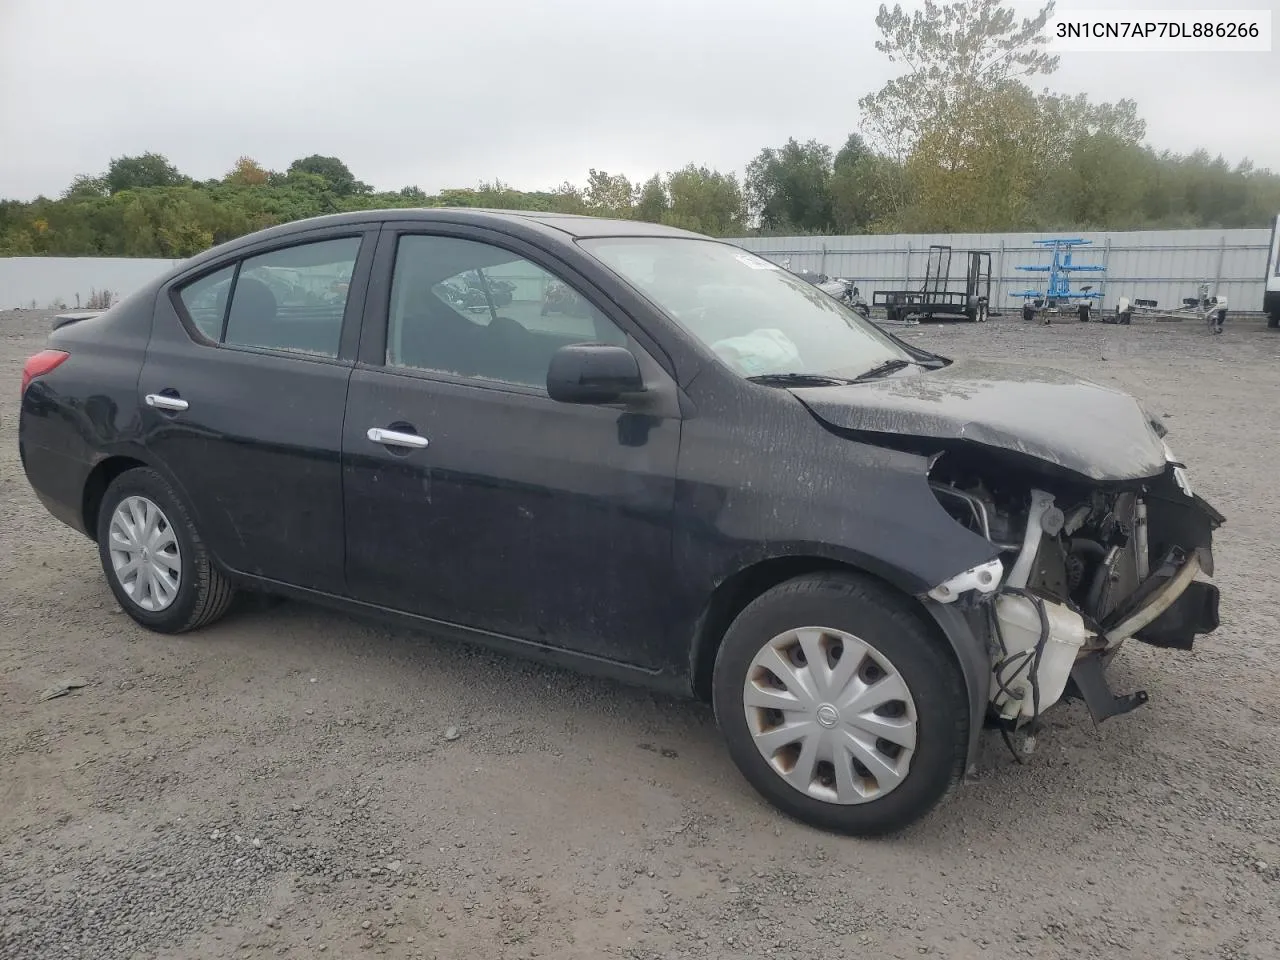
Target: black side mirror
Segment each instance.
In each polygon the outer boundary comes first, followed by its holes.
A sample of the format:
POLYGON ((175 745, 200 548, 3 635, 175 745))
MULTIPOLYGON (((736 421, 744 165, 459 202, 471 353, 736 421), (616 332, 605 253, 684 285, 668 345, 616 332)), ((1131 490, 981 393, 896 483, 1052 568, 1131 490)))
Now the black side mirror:
POLYGON ((591 404, 615 402, 626 394, 642 392, 645 388, 636 357, 625 347, 601 344, 582 343, 562 347, 553 354, 549 365, 546 384, 549 396, 554 400, 562 402, 591 404))

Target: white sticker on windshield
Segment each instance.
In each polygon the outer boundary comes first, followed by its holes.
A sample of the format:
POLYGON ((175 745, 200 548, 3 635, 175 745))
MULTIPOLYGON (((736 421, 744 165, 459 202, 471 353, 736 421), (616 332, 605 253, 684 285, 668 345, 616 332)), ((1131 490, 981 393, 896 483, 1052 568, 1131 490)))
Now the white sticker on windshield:
POLYGON ((735 254, 736 259, 752 269, 757 270, 776 270, 780 269, 778 266, 762 258, 744 253, 735 254))

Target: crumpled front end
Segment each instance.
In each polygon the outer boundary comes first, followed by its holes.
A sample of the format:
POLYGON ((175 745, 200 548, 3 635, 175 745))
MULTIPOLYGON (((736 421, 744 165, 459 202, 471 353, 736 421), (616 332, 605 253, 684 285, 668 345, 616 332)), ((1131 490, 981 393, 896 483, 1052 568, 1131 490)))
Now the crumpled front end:
POLYGON ((1033 721, 1065 696, 1083 699, 1098 722, 1145 703, 1145 692, 1116 697, 1107 685, 1103 670, 1121 644, 1130 638, 1161 647, 1190 650, 1195 638, 1218 627, 1218 588, 1205 579, 1213 574, 1212 536, 1224 518, 1192 491, 1183 466, 1175 462, 1166 445, 1166 471, 1146 480, 1100 484, 1081 477, 1070 479, 1028 476, 1013 468, 993 470, 988 460, 947 454, 936 459, 929 478, 935 494, 954 519, 986 537, 1000 552, 999 558, 935 586, 928 596, 937 603, 961 605, 986 639, 991 666, 990 715, 1008 729, 1033 721))

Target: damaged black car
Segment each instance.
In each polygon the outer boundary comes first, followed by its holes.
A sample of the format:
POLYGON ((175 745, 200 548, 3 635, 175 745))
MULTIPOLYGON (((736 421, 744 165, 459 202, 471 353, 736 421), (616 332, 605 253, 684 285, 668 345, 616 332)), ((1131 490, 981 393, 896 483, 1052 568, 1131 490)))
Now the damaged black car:
POLYGON ((779 810, 823 829, 868 837, 897 831, 925 816, 965 774, 991 729, 1018 731, 1067 698, 1081 699, 1098 721, 1135 709, 1146 694, 1113 692, 1105 668, 1128 639, 1180 651, 1219 625, 1211 541, 1224 518, 1195 493, 1162 425, 1129 395, 1053 370, 951 360, 905 343, 782 268, 734 245, 659 225, 551 214, 440 209, 365 211, 302 221, 242 237, 190 259, 101 314, 64 316, 23 370, 20 451, 30 484, 52 515, 95 542, 109 589, 137 624, 167 634, 209 627, 252 591, 292 597, 711 702, 731 757, 749 783, 779 810))

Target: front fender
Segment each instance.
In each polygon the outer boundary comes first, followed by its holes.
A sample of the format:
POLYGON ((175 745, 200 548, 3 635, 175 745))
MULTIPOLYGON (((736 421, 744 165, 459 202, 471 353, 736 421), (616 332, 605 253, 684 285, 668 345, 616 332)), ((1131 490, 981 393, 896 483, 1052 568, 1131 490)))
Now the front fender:
POLYGON ((983 727, 990 695, 991 672, 990 657, 984 640, 985 632, 980 632, 968 617, 979 614, 967 614, 954 604, 944 605, 925 597, 922 601, 923 611, 938 628, 952 649, 961 668, 969 701, 969 740, 966 763, 966 771, 970 770, 976 761, 981 731, 983 727))

